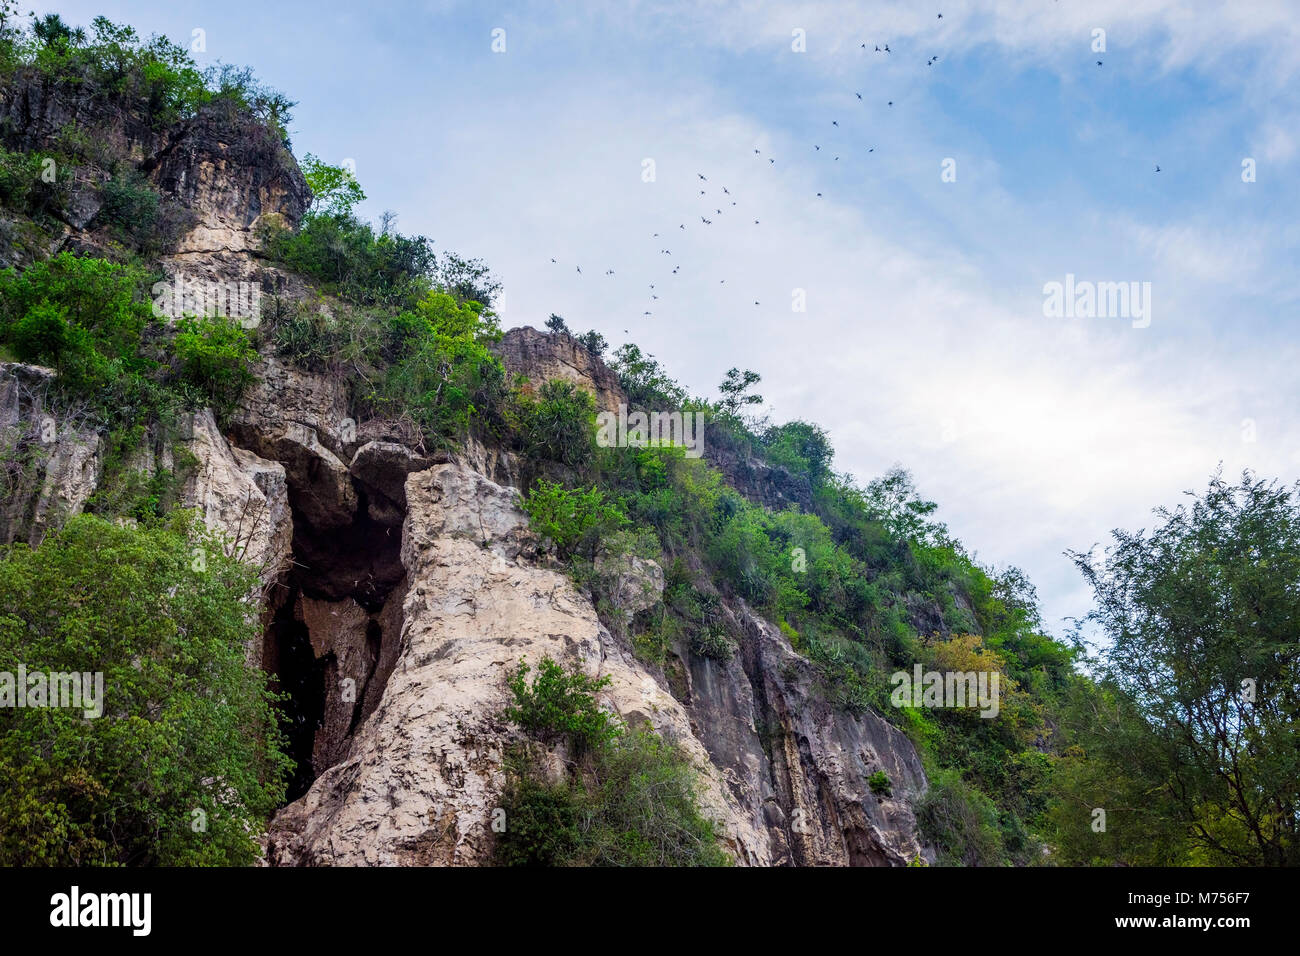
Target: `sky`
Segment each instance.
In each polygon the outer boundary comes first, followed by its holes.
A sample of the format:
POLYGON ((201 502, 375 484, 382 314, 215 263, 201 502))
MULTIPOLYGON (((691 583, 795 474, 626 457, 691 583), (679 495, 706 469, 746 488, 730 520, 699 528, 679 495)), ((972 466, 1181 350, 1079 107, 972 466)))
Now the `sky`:
POLYGON ((298 102, 290 129, 294 152, 354 166, 368 197, 358 211, 371 218, 395 210, 399 231, 428 235, 437 248, 484 259, 503 283, 502 327, 542 326, 549 314, 653 353, 692 394, 711 398, 729 367, 757 370, 771 420, 807 419, 826 428, 836 449, 835 467, 865 482, 901 464, 964 546, 989 568, 1021 567, 1037 586, 1048 630, 1059 636, 1090 607, 1090 591, 1064 552, 1104 546, 1112 529, 1152 528, 1154 507, 1176 505, 1220 467, 1230 479, 1246 468, 1289 484, 1300 478, 1298 303, 1300 227, 1300 10, 1294 2, 1209 3, 1168 0, 740 3, 619 1, 554 3, 104 2, 33 5, 85 25, 98 13, 192 47, 199 64, 242 64, 298 102), (1049 314, 1046 287, 1074 283, 1138 283, 1145 314, 1049 314))

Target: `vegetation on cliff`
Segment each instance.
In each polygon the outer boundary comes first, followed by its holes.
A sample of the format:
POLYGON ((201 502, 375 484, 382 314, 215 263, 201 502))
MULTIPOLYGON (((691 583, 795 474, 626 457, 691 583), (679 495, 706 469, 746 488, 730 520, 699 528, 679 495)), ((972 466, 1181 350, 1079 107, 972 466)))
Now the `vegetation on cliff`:
MULTIPOLYGON (((729 369, 714 401, 692 396, 635 343, 618 347, 610 361, 633 408, 705 413, 709 458, 689 458, 680 447, 597 447, 593 398, 571 382, 512 383, 493 348, 502 334, 492 305, 501 287, 486 266, 354 213, 364 193, 352 174, 308 156, 303 165, 314 198, 301 223, 268 223, 262 240, 273 267, 304 282, 305 296, 269 295, 257 330, 207 315, 160 321, 147 298, 178 214, 141 171, 74 128, 39 148, 0 126, 0 243, 13 267, 0 274, 0 347, 10 357, 55 368, 62 412, 108 439, 107 474, 88 510, 34 548, 13 544, 0 559, 0 669, 101 670, 130 693, 125 707, 97 722, 54 711, 0 711, 0 858, 13 863, 245 863, 253 857, 251 837, 282 797, 285 764, 262 677, 244 668, 243 649, 256 632, 248 574, 174 505, 185 456, 141 474, 137 451, 169 443, 182 415, 211 406, 221 415, 236 406, 263 355, 346 379, 353 417, 403 424, 420 450, 462 447, 471 439, 518 455, 533 527, 647 666, 666 669, 673 654, 726 663, 747 640, 732 611, 742 601, 772 620, 815 668, 824 703, 850 715, 874 710, 906 731, 924 758, 930 789, 915 807, 923 839, 951 864, 1295 864, 1300 798, 1296 742, 1300 609, 1300 493, 1247 475, 1235 486, 1215 475, 1206 491, 1146 533, 1120 533, 1104 560, 1075 556, 1098 601, 1090 624, 1104 639, 1097 651, 1045 633, 1033 587, 1019 570, 985 568, 955 539, 901 469, 864 484, 835 470, 831 440, 816 424, 756 419, 758 374, 729 369), (998 716, 892 704, 890 675, 916 666, 998 674, 998 716), (99 170, 100 246, 48 256, 49 238, 75 217, 65 175, 46 179, 45 161, 99 170), (603 559, 653 557, 666 571, 663 598, 627 619, 617 614, 599 569, 603 559), (794 491, 778 508, 738 482, 734 463, 794 491), (200 817, 209 838, 188 839, 200 817)), ((692 768, 663 740, 613 724, 593 704, 600 686, 544 660, 537 680, 515 673, 509 718, 527 740, 511 759, 503 863, 718 863, 722 855, 695 798, 692 768), (561 776, 547 775, 540 747, 564 743, 573 758, 561 776)), ((158 129, 216 107, 283 141, 289 102, 240 71, 199 72, 182 49, 97 18, 89 35, 48 16, 19 31, 10 6, 0 4, 0 83, 79 88, 158 129)), ((598 332, 578 339, 597 358, 608 348, 598 332)), ((870 789, 881 798, 894 792, 887 775, 872 776, 870 789)), ((570 336, 563 319, 551 315, 552 335, 570 336)))

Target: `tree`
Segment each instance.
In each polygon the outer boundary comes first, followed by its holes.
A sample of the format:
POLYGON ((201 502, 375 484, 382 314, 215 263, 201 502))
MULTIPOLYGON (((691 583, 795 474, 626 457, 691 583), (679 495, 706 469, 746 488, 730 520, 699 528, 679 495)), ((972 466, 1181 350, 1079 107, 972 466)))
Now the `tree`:
POLYGON ((309 212, 314 215, 325 214, 345 217, 351 214, 353 207, 367 196, 353 173, 343 167, 326 164, 309 152, 301 163, 302 171, 313 196, 309 212))
POLYGON ((603 355, 608 346, 607 340, 598 331, 591 330, 579 337, 580 343, 594 356, 599 357, 603 355))
POLYGON ((476 301, 487 307, 491 307, 502 288, 501 283, 491 273, 489 268, 482 260, 464 258, 455 253, 444 253, 437 269, 437 284, 444 290, 462 302, 476 301))
POLYGON ((555 313, 551 313, 546 322, 546 327, 554 334, 566 335, 570 334, 567 324, 563 318, 555 313))
POLYGON ((616 505, 607 501, 603 492, 596 488, 585 489, 566 489, 561 485, 542 479, 532 490, 522 505, 530 518, 531 525, 542 538, 550 540, 560 557, 566 559, 575 555, 588 560, 594 559, 603 541, 627 525, 629 521, 616 505))
POLYGON ((749 392, 752 387, 761 381, 761 376, 749 369, 742 372, 734 367, 727 371, 724 381, 718 386, 722 397, 719 403, 719 410, 737 417, 745 407, 762 404, 763 396, 749 392))
POLYGON ((654 356, 643 352, 634 343, 626 343, 615 351, 610 367, 618 374, 620 383, 632 402, 643 406, 664 409, 679 408, 685 401, 687 393, 666 372, 654 356))
POLYGON ((1214 475, 1206 492, 1184 505, 1154 512, 1163 523, 1150 533, 1117 531, 1103 558, 1076 552, 1069 553, 1095 592, 1096 608, 1087 618, 1109 642, 1095 663, 1110 705, 1098 709, 1100 720, 1081 735, 1084 743, 1115 775, 1146 782, 1130 789, 1150 795, 1131 812, 1139 815, 1158 801, 1185 830, 1193 862, 1244 865, 1294 865, 1300 862, 1300 646, 1300 487, 1288 489, 1245 474, 1235 486, 1214 475))
POLYGON ((159 522, 135 529, 83 513, 33 548, 14 544, 0 556, 0 674, 75 673, 102 674, 99 716, 88 716, 85 697, 80 708, 0 706, 0 863, 7 865, 250 865, 259 853, 254 837, 283 798, 287 766, 265 676, 245 662, 246 647, 260 636, 257 613, 248 597, 255 592, 256 573, 235 559, 187 512, 178 512, 159 522))

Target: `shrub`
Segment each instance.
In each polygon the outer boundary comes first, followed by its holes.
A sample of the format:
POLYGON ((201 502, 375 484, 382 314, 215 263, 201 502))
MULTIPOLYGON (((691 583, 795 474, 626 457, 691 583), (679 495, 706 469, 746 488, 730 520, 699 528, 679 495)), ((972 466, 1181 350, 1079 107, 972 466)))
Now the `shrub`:
POLYGON ((875 771, 869 778, 868 783, 871 791, 877 795, 892 796, 892 784, 888 776, 883 769, 875 771))
POLYGON ((233 408, 245 390, 255 379, 250 367, 257 359, 257 353, 252 347, 247 333, 238 320, 221 317, 185 318, 180 323, 172 347, 179 361, 182 378, 208 400, 219 414, 226 413, 233 408))
POLYGON ((577 749, 582 750, 600 746, 620 733, 620 727, 596 704, 595 695, 610 683, 608 678, 588 678, 575 663, 566 670, 548 656, 540 662, 536 676, 530 685, 527 678, 530 669, 528 664, 521 661, 507 683, 515 701, 506 709, 506 718, 522 727, 527 732, 547 742, 566 737, 577 749))
POLYGON ((531 460, 551 461, 582 470, 592 462, 595 413, 595 403, 590 393, 570 381, 558 379, 544 383, 536 398, 518 391, 507 414, 519 449, 531 460))
POLYGON ((515 749, 507 758, 508 783, 501 797, 507 826, 496 845, 497 861, 509 865, 695 866, 728 864, 728 858, 718 845, 714 825, 700 814, 695 770, 681 752, 648 730, 629 732, 596 707, 594 696, 609 680, 587 678, 575 665, 566 671, 549 658, 543 658, 532 685, 527 682, 528 666, 522 662, 508 681, 514 701, 504 715, 539 740, 552 741, 562 736, 574 743, 580 759, 571 767, 571 780, 558 783, 541 780, 536 754, 527 746, 515 749))
POLYGON ((986 795, 967 785, 956 770, 942 770, 931 775, 929 788, 916 807, 919 832, 925 841, 937 847, 941 863, 949 865, 985 866, 1002 865, 1004 856, 997 809, 986 795))
POLYGON ((539 480, 523 503, 534 531, 551 542, 562 559, 578 556, 589 560, 594 558, 603 540, 621 529, 629 522, 617 506, 606 501, 604 493, 597 489, 566 489, 557 483, 539 480))

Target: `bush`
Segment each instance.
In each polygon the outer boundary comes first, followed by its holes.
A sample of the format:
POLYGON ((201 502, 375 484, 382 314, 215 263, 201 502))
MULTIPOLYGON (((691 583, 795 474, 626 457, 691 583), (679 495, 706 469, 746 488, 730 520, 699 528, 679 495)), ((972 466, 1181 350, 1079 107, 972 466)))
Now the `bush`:
POLYGON ((997 809, 986 795, 968 786, 956 770, 943 770, 931 775, 930 788, 916 806, 919 832, 923 839, 939 850, 940 862, 948 865, 993 866, 1004 864, 1004 854, 997 809))
POLYGON ((682 753, 650 731, 628 732, 596 706, 594 696, 609 680, 587 678, 575 665, 567 670, 545 657, 531 686, 527 680, 528 666, 522 662, 508 681, 514 700, 504 715, 540 741, 553 741, 563 736, 575 744, 580 760, 571 767, 571 780, 559 783, 542 781, 536 754, 526 746, 515 749, 507 759, 508 782, 502 797, 507 829, 497 841, 496 860, 506 865, 691 866, 725 865, 730 861, 718 845, 714 825, 699 813, 695 771, 682 753))
POLYGON ((530 492, 522 505, 530 518, 531 525, 538 534, 551 542, 562 559, 578 556, 590 560, 594 558, 603 540, 625 527, 628 521, 617 506, 606 501, 604 493, 597 489, 566 489, 557 483, 540 480, 530 492))
POLYGON ((539 663, 537 675, 530 685, 528 681, 529 665, 521 661, 507 683, 515 701, 505 712, 506 719, 519 725, 527 732, 549 743, 564 736, 579 750, 598 747, 619 734, 619 726, 596 704, 595 695, 610 683, 608 678, 588 678, 575 663, 567 671, 548 656, 539 663))
POLYGON ((6 548, 0 561, 0 671, 103 673, 104 715, 86 720, 81 709, 0 707, 0 862, 6 865, 249 865, 259 855, 255 837, 283 797, 287 765, 264 676, 245 663, 245 647, 260 634, 255 609, 245 601, 254 588, 254 573, 224 553, 197 521, 181 512, 164 521, 133 529, 89 515, 78 515, 34 549, 20 544, 6 548))
POLYGON ((559 379, 545 382, 536 398, 518 391, 507 414, 515 437, 516 446, 531 460, 556 462, 577 469, 584 469, 592 462, 595 413, 595 403, 590 393, 570 381, 559 379))
POLYGON ((247 333, 238 320, 221 317, 183 318, 172 346, 179 361, 182 378, 209 401, 218 414, 227 413, 234 407, 245 390, 255 380, 250 366, 257 360, 257 353, 252 347, 247 333))
POLYGON ((885 796, 892 796, 892 784, 888 776, 883 769, 874 772, 868 779, 868 783, 872 793, 885 796))

